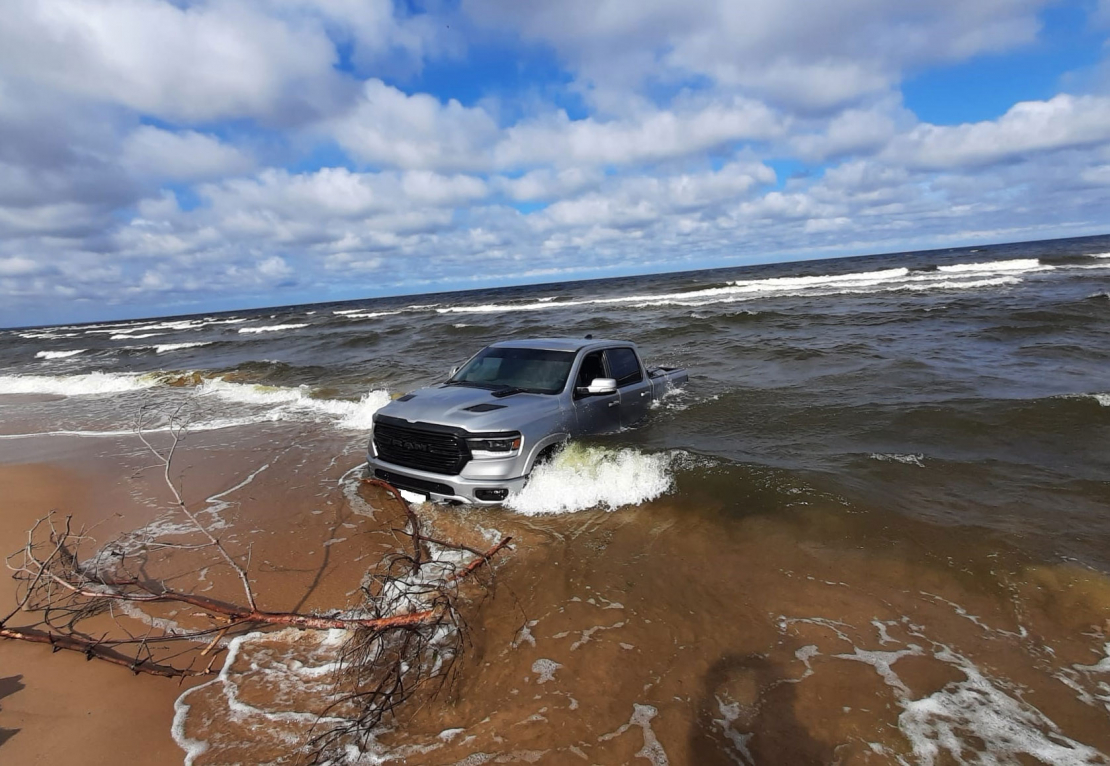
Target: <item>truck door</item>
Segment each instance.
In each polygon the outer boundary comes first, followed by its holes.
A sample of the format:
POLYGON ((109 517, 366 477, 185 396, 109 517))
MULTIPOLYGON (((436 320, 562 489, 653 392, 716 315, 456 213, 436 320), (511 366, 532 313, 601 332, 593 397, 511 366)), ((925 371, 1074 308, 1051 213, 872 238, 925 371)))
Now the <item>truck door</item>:
MULTIPOLYGON (((595 434, 616 432, 620 427, 620 396, 618 392, 612 394, 592 396, 583 396, 575 393, 574 402, 578 427, 577 434, 595 434)), ((587 387, 594 379, 607 377, 602 351, 588 353, 581 361, 575 381, 575 389, 587 387)))
POLYGON ((620 398, 620 420, 622 428, 634 426, 647 417, 649 406, 652 400, 652 387, 635 352, 631 348, 619 347, 604 351, 610 377, 616 379, 620 398))

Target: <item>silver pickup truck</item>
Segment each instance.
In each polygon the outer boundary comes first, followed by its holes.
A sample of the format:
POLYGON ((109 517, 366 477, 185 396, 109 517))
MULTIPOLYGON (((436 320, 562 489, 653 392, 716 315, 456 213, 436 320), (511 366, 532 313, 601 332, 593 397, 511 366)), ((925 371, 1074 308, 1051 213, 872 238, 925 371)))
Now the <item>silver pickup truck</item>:
POLYGON ((567 440, 578 436, 611 432, 636 425, 647 417, 649 405, 669 390, 687 383, 687 371, 673 368, 645 368, 634 343, 586 338, 506 341, 487 346, 454 371, 446 382, 402 395, 375 413, 368 451, 368 474, 401 488, 439 500, 484 504, 498 503, 523 486, 534 465, 553 454, 567 440))

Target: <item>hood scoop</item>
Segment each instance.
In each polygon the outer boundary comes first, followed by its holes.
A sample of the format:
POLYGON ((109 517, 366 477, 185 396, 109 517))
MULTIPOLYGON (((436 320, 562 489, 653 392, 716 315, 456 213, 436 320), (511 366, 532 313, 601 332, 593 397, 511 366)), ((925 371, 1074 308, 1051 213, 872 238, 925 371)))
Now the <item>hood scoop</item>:
POLYGON ((409 393, 397 398, 395 401, 402 402, 406 402, 416 397, 414 393, 409 393))
POLYGON ((505 408, 506 405, 487 403, 482 403, 464 408, 464 411, 479 413, 487 412, 505 408))

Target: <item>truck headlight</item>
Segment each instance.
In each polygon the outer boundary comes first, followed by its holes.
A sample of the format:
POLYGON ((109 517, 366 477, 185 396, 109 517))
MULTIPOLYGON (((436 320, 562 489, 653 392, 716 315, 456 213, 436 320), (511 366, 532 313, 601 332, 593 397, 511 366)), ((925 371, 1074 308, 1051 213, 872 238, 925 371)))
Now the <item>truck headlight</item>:
POLYGON ((504 437, 492 438, 475 438, 466 440, 472 455, 475 459, 504 458, 519 455, 523 437, 517 434, 504 437))

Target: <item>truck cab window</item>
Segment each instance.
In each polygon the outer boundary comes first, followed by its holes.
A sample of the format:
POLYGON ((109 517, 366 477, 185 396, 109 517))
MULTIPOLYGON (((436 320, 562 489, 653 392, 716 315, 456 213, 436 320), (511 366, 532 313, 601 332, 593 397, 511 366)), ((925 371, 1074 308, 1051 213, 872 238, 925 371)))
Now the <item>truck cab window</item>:
POLYGON ((601 351, 590 353, 583 358, 580 368, 576 384, 577 387, 588 387, 594 379, 606 377, 601 351))
POLYGON ((638 360, 631 348, 616 348, 605 351, 606 358, 611 376, 616 379, 618 387, 622 387, 640 382, 644 377, 638 360))

